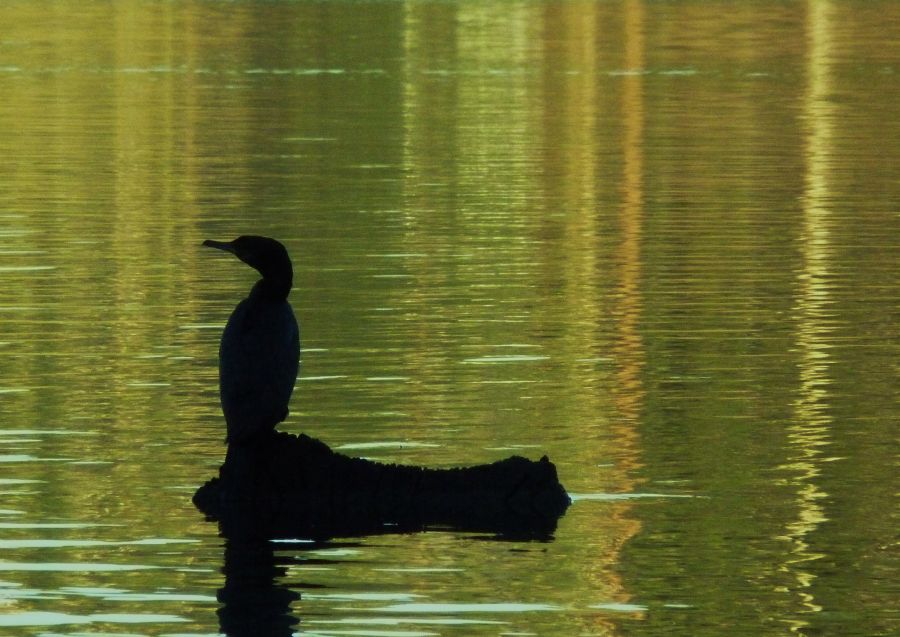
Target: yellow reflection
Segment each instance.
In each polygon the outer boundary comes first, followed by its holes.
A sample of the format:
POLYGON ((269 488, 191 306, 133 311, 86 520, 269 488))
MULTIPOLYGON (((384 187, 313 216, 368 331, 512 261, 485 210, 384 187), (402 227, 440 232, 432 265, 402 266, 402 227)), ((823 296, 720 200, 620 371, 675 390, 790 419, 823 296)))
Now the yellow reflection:
MULTIPOLYGON (((193 227, 199 211, 190 204, 195 189, 185 169, 186 157, 204 156, 191 147, 196 75, 172 71, 194 54, 186 26, 202 31, 208 26, 178 4, 152 8, 130 2, 102 8, 63 3, 50 10, 25 3, 4 10, 9 40, 35 44, 15 49, 17 71, 0 78, 6 90, 0 119, 17 123, 3 135, 2 145, 16 154, 18 173, 3 194, 22 229, 16 245, 21 263, 49 269, 7 278, 0 299, 5 306, 11 300, 34 307, 4 328, 16 351, 18 381, 34 389, 19 399, 9 427, 72 430, 72 435, 45 437, 33 443, 35 457, 70 459, 22 464, 17 470, 53 485, 47 497, 36 499, 30 517, 66 519, 76 512, 92 511, 103 519, 144 516, 157 534, 207 532, 191 513, 185 492, 165 491, 149 507, 146 494, 185 475, 184 483, 206 476, 204 467, 177 467, 169 450, 219 443, 190 430, 200 415, 216 409, 215 394, 201 395, 204 384, 214 386, 215 371, 189 363, 196 334, 179 328, 198 314, 197 285, 185 281, 198 278, 199 238, 193 227), (158 507, 170 504, 189 512, 189 517, 158 518, 158 507), (105 480, 115 484, 115 493, 104 492, 105 480)), ((94 559, 90 548, 73 547, 66 556, 85 563, 94 559)))
MULTIPOLYGON (((643 393, 640 375, 643 365, 643 345, 638 329, 642 306, 640 289, 643 200, 643 147, 644 125, 643 76, 639 73, 629 73, 623 77, 622 117, 624 124, 623 152, 624 156, 623 185, 623 203, 620 215, 622 238, 617 261, 621 264, 618 301, 619 331, 618 349, 619 373, 617 404, 629 427, 620 433, 630 448, 637 448, 635 423, 639 422, 643 393)), ((626 2, 626 57, 625 62, 627 70, 643 70, 643 6, 641 2, 626 2)))
MULTIPOLYGON (((490 244, 500 252, 514 246, 527 256, 522 267, 532 268, 541 293, 553 299, 536 308, 534 322, 553 321, 560 313, 577 318, 559 340, 560 353, 549 358, 571 366, 565 372, 574 384, 596 382, 598 371, 575 361, 598 355, 611 355, 616 365, 604 387, 580 393, 577 408, 560 400, 539 407, 555 418, 587 413, 600 420, 612 412, 616 423, 599 425, 614 428, 615 452, 583 444, 572 446, 571 466, 590 466, 613 452, 618 464, 609 472, 616 490, 632 491, 638 455, 637 427, 642 411, 643 344, 640 336, 644 118, 643 79, 640 75, 609 79, 599 70, 608 64, 601 58, 611 38, 622 37, 627 68, 644 67, 644 11, 641 1, 626 2, 623 38, 621 12, 595 2, 555 3, 538 5, 408 4, 404 7, 403 154, 404 194, 404 234, 400 254, 420 254, 418 268, 443 244, 442 224, 459 225, 460 242, 446 248, 459 252, 490 244), (608 184, 621 184, 618 233, 604 233, 601 196, 608 184), (608 118, 625 121, 626 138, 619 163, 617 138, 601 128, 608 118), (538 210, 522 195, 536 179, 546 195, 547 209, 538 210), (611 235, 618 241, 615 270, 602 270, 611 235), (558 231, 564 236, 560 253, 535 234, 558 231), (502 217, 474 207, 487 201, 503 209, 502 217), (604 328, 613 320, 618 331, 613 339, 604 328), (448 191, 455 193, 452 201, 441 197, 448 191)), ((572 576, 602 598, 626 604, 631 598, 614 571, 622 546, 640 530, 627 502, 609 505, 600 527, 592 529, 597 544, 586 548, 584 558, 573 560, 572 576)), ((453 356, 468 359, 474 355, 432 345, 420 348, 417 360, 408 362, 421 382, 439 387, 447 383, 442 370, 460 368, 453 356)), ((440 391, 421 407, 423 423, 434 410, 450 411, 455 394, 440 391)), ((405 299, 442 311, 429 297, 428 285, 402 291, 405 299)), ((614 633, 616 621, 600 615, 590 618, 591 629, 600 634, 614 633)), ((433 316, 415 328, 418 339, 435 339, 433 316)), ((508 338, 512 328, 507 325, 479 336, 485 339, 508 338)), ((476 280, 469 271, 459 273, 464 282, 476 280)), ((474 436, 491 436, 488 430, 472 432, 474 436)), ((539 577, 559 578, 555 570, 539 577)), ((590 427, 597 422, 589 420, 577 426, 590 427)), ((447 306, 454 318, 460 310, 447 306)))
MULTIPOLYGON (((643 214, 644 79, 640 73, 622 75, 614 81, 622 82, 620 102, 611 105, 616 119, 623 122, 622 164, 604 175, 605 138, 597 126, 604 118, 602 96, 610 91, 596 71, 601 66, 599 42, 615 37, 611 29, 606 30, 602 7, 594 3, 577 3, 560 10, 547 30, 568 44, 556 57, 547 57, 550 78, 561 69, 577 68, 580 72, 564 79, 546 95, 547 109, 564 119, 556 124, 563 133, 550 144, 559 155, 546 163, 555 179, 548 179, 548 191, 560 193, 567 209, 566 242, 576 256, 560 255, 566 266, 567 287, 564 302, 570 305, 570 315, 585 318, 585 324, 601 325, 614 316, 614 337, 608 341, 576 324, 581 333, 570 338, 580 352, 601 352, 608 347, 615 365, 609 379, 610 395, 598 391, 591 406, 593 413, 614 413, 608 425, 616 442, 616 467, 610 470, 616 490, 631 491, 636 488, 635 471, 640 465, 638 428, 642 418, 644 390, 641 376, 644 365, 643 343, 639 330, 642 310, 641 287, 641 253, 643 214), (598 212, 604 183, 620 183, 617 242, 612 271, 598 270, 598 264, 608 260, 600 253, 605 237, 598 212), (604 293, 606 277, 613 283, 612 294, 604 293)), ((624 545, 640 531, 640 522, 634 518, 630 502, 609 507, 603 551, 590 555, 584 566, 583 578, 591 582, 590 588, 623 605, 631 601, 631 595, 614 569, 624 545)), ((624 3, 623 39, 625 68, 639 70, 644 66, 644 6, 639 0, 624 3)), ((616 634, 617 622, 607 617, 591 617, 591 628, 601 634, 616 634)), ((598 450, 587 448, 575 453, 587 467, 598 450)))
MULTIPOLYGON (((828 460, 823 456, 823 447, 829 443, 831 420, 828 410, 831 359, 828 351, 830 291, 828 281, 832 256, 830 239, 829 180, 834 113, 828 101, 831 84, 830 60, 832 53, 832 3, 822 0, 810 0, 807 10, 808 57, 807 68, 808 81, 805 102, 807 129, 805 193, 804 200, 803 270, 798 274, 800 292, 796 301, 796 313, 799 322, 797 340, 801 358, 799 395, 794 405, 795 417, 787 436, 793 449, 793 459, 784 467, 792 473, 791 483, 796 486, 797 518, 786 526, 784 536, 791 544, 790 555, 781 568, 792 575, 796 583, 791 589, 807 612, 818 612, 822 607, 816 601, 811 590, 815 577, 804 565, 823 556, 814 551, 808 538, 827 518, 821 502, 827 495, 818 484, 822 463, 828 460)), ((803 634, 809 622, 795 620, 791 625, 791 631, 803 634)))
MULTIPOLYGON (((641 72, 623 76, 622 110, 623 132, 623 160, 622 203, 620 214, 621 240, 616 261, 620 264, 616 314, 618 335, 614 349, 617 366, 614 399, 621 420, 612 425, 622 452, 622 474, 619 480, 631 490, 635 488, 634 472, 639 466, 639 427, 642 415, 644 391, 641 376, 644 365, 643 344, 639 329, 642 311, 641 284, 641 252, 643 219, 644 125, 644 82, 641 72)), ((625 69, 641 71, 644 66, 644 8, 641 0, 632 0, 625 3, 625 69)), ((623 544, 640 531, 640 522, 623 511, 621 519, 623 527, 617 554, 623 544)))

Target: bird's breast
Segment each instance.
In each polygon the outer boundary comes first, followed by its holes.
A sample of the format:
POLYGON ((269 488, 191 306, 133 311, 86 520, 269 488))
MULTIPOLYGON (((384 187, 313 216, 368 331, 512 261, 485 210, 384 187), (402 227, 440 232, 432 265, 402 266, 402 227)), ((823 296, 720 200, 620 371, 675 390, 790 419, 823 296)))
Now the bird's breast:
POLYGON ((243 420, 259 417, 263 421, 273 424, 283 418, 296 381, 299 364, 299 327, 289 304, 285 301, 279 303, 257 302, 248 297, 236 307, 224 330, 220 347, 220 393, 227 420, 230 414, 237 415, 231 418, 243 420))

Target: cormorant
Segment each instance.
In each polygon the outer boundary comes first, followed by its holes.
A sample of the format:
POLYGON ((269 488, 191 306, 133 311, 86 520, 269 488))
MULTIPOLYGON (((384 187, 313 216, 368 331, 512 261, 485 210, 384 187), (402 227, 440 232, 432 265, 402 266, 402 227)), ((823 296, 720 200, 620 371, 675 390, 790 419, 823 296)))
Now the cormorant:
POLYGON ((288 415, 288 403, 297 378, 300 351, 299 328, 287 298, 292 285, 292 265, 285 247, 273 238, 257 236, 241 236, 230 242, 206 240, 202 245, 230 252, 263 275, 252 288, 247 298, 239 303, 229 318, 221 339, 219 354, 220 397, 226 422, 228 443, 246 443, 258 435, 268 433, 288 415))

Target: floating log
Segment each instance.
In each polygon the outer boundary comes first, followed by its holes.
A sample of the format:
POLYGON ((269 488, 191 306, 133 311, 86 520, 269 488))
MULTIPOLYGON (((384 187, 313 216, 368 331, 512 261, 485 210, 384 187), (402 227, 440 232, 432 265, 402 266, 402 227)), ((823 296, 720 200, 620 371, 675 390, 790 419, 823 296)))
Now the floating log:
POLYGON ((570 501, 558 479, 556 469, 546 456, 537 461, 514 456, 491 464, 445 469, 381 463, 336 453, 325 444, 308 436, 274 432, 247 445, 231 445, 218 475, 199 488, 192 501, 210 519, 219 521, 223 535, 232 538, 273 537, 297 537, 313 539, 446 528, 496 534, 504 537, 549 539, 570 501))

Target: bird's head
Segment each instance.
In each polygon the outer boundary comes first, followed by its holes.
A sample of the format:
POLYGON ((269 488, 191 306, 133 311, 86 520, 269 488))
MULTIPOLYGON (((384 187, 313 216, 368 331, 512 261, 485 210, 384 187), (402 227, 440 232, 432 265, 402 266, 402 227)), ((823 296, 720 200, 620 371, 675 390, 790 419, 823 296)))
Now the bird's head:
POLYGON ((286 283, 289 290, 292 282, 292 265, 286 249, 279 241, 266 237, 250 235, 243 235, 229 242, 224 242, 209 240, 203 242, 204 246, 220 249, 233 254, 239 259, 259 272, 265 281, 282 285, 286 283))

